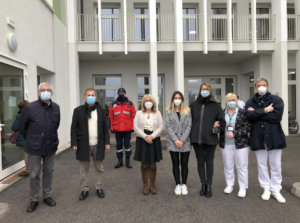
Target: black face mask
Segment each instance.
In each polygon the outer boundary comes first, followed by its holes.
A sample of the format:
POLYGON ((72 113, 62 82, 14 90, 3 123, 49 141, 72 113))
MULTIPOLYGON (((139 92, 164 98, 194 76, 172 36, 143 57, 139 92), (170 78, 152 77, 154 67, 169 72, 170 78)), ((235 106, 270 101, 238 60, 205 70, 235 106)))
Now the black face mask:
POLYGON ((119 94, 119 98, 122 99, 126 96, 123 94, 119 94))

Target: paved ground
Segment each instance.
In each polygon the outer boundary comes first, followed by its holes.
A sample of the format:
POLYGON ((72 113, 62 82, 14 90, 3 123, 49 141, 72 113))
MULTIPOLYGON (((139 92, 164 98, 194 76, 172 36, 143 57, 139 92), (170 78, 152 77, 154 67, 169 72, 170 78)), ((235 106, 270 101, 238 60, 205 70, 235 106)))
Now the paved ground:
MULTIPOLYGON (((41 203, 33 214, 26 214, 26 208, 29 203, 28 199, 29 187, 29 178, 22 179, 0 193, 0 223, 29 222, 152 222, 255 222, 300 222, 300 199, 290 193, 292 183, 300 180, 300 137, 287 137, 289 147, 284 151, 282 160, 283 166, 283 188, 281 192, 287 200, 287 204, 279 204, 273 198, 269 201, 261 201, 260 196, 263 191, 258 184, 256 160, 253 152, 250 153, 249 162, 249 187, 246 198, 242 199, 237 197, 238 187, 236 186, 232 195, 225 195, 223 191, 225 184, 223 170, 223 164, 219 150, 217 150, 215 160, 215 171, 213 189, 213 197, 209 199, 199 196, 200 185, 196 167, 196 160, 194 151, 192 151, 189 164, 189 175, 188 182, 189 194, 185 196, 176 196, 173 192, 175 185, 172 173, 171 161, 168 151, 163 151, 164 158, 158 165, 158 174, 157 181, 158 195, 142 196, 142 183, 140 173, 140 163, 133 161, 133 169, 122 168, 117 170, 113 167, 116 162, 114 147, 106 154, 105 164, 105 187, 106 197, 100 200, 96 195, 93 187, 90 191, 90 196, 84 201, 78 201, 80 190, 78 176, 80 167, 74 157, 74 152, 70 149, 58 155, 56 159, 53 183, 53 197, 57 202, 57 207, 51 208, 41 203)), ((95 182, 93 169, 90 170, 91 186, 95 182)))

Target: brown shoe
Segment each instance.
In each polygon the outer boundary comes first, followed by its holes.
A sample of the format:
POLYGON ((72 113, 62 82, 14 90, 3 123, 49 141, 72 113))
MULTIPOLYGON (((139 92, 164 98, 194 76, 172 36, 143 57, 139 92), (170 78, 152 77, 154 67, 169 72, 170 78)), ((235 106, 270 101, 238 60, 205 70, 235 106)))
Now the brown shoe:
POLYGON ((150 191, 152 194, 156 194, 157 193, 157 189, 155 183, 156 177, 156 173, 157 167, 155 166, 156 167, 151 166, 149 171, 150 181, 150 191))
POLYGON ((148 167, 141 167, 141 171, 143 183, 143 193, 144 195, 148 195, 149 193, 148 179, 148 175, 149 169, 148 167))
POLYGON ((20 177, 25 177, 30 175, 30 173, 25 171, 25 172, 20 173, 19 176, 20 177))

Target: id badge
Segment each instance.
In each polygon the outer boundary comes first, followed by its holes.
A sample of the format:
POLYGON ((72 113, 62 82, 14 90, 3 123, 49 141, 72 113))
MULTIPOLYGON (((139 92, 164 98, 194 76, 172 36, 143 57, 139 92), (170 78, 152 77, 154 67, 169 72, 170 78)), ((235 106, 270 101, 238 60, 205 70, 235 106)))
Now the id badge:
POLYGON ((234 127, 232 126, 228 126, 227 129, 227 131, 233 131, 234 129, 234 127))

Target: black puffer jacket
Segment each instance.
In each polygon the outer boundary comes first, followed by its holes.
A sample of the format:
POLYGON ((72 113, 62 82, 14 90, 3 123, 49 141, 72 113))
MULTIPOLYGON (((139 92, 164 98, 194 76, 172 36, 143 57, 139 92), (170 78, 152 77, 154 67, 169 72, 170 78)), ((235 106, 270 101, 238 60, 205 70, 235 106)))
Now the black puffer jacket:
POLYGON ((192 126, 190 136, 190 140, 191 144, 197 144, 218 145, 218 137, 217 132, 213 133, 213 128, 215 121, 219 121, 220 126, 219 129, 224 131, 225 125, 226 123, 222 109, 219 103, 216 102, 212 97, 203 104, 202 102, 202 98, 200 97, 190 105, 192 118, 192 126))
POLYGON ((263 108, 260 108, 258 98, 259 96, 257 92, 253 98, 248 100, 245 107, 246 111, 246 115, 251 125, 250 140, 251 150, 255 151, 260 150, 264 150, 265 148, 264 143, 266 143, 268 150, 279 149, 283 149, 287 147, 284 133, 281 127, 280 123, 282 118, 284 107, 284 102, 279 96, 273 95, 268 91, 265 96, 263 108), (267 113, 264 112, 264 108, 268 106, 273 103, 274 111, 267 113), (262 135, 262 125, 266 126, 265 127, 265 136, 262 135), (255 110, 253 111, 247 110, 251 107, 255 110))
MULTIPOLYGON (((241 109, 239 109, 236 118, 235 125, 233 133, 234 135, 236 147, 238 149, 244 148, 249 146, 250 144, 248 134, 249 133, 251 129, 251 125, 246 116, 245 110, 241 109)), ((223 129, 221 132, 220 130, 219 146, 224 149, 225 145, 225 132, 223 129)), ((225 111, 224 109, 224 113, 225 115, 225 111)))
POLYGON ((50 100, 50 105, 48 105, 39 99, 39 100, 33 102, 28 104, 23 108, 21 117, 19 121, 18 128, 19 131, 26 141, 25 147, 25 151, 30 154, 37 155, 45 155, 52 154, 56 152, 59 144, 58 135, 57 131, 60 123, 60 109, 58 105, 50 100))

